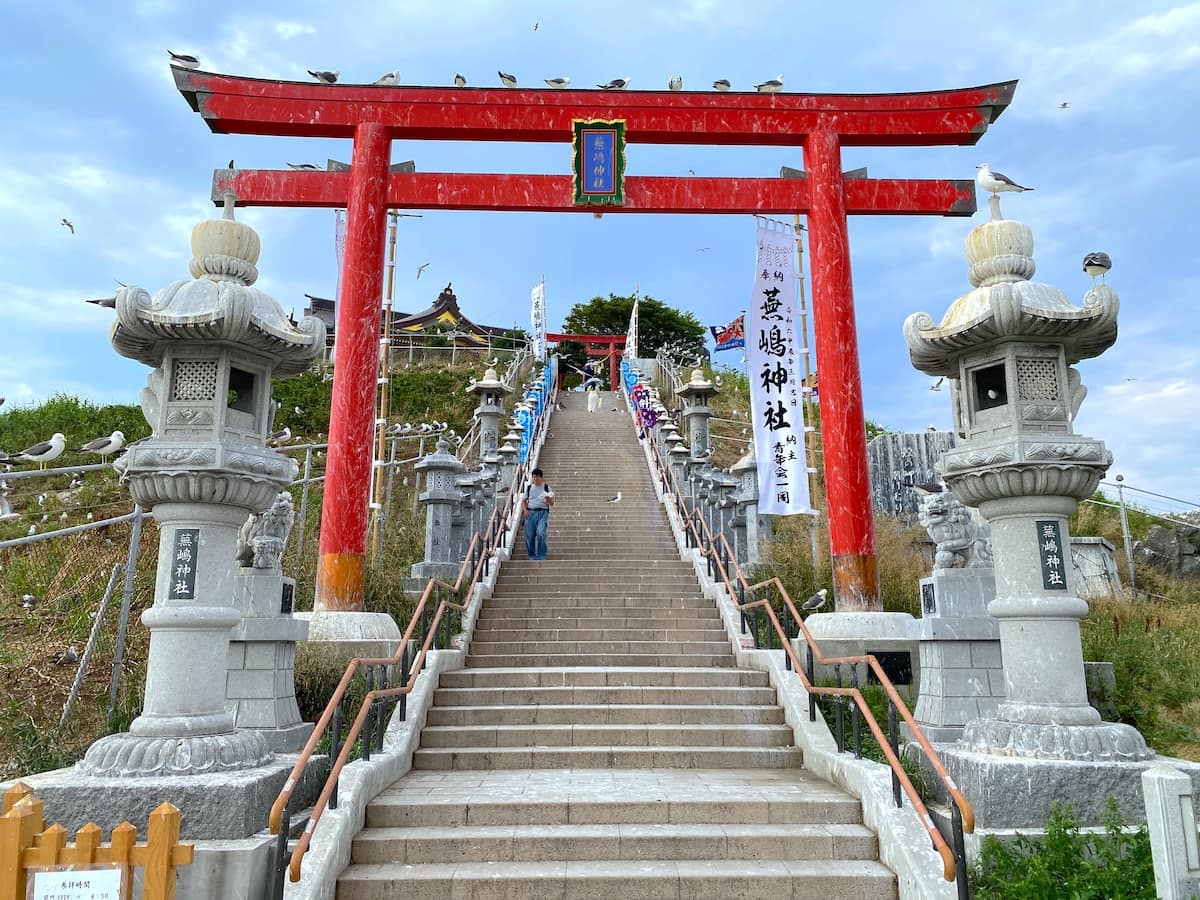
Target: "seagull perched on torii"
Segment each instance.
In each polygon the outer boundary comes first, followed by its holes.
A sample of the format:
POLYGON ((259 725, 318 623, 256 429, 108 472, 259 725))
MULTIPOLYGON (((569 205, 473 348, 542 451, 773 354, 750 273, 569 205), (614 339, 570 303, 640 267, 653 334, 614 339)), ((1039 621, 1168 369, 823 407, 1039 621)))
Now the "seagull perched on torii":
POLYGON ((1084 272, 1092 277, 1094 285, 1098 277, 1104 284, 1104 277, 1112 266, 1112 260, 1107 253, 1097 251, 1088 253, 1084 258, 1082 265, 1084 272))
POLYGON ((1021 185, 1002 173, 992 171, 987 163, 982 163, 977 166, 977 173, 976 180, 979 186, 990 193, 989 204, 993 221, 1002 219, 999 206, 999 193, 1006 192, 1023 192, 1033 190, 1033 188, 1021 185))

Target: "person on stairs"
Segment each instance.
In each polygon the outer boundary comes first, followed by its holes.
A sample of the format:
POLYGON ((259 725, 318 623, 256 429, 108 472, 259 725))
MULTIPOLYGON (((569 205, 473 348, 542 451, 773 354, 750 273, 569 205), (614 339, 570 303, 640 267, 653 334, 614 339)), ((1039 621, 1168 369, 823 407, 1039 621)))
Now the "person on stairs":
POLYGON ((525 494, 522 498, 522 515, 527 553, 529 560, 545 560, 547 556, 547 537, 549 509, 554 504, 554 493, 552 488, 544 482, 542 469, 536 467, 531 474, 531 484, 526 486, 525 494))
POLYGON ((584 378, 584 388, 587 395, 587 411, 591 413, 599 410, 601 403, 599 392, 602 384, 595 365, 590 361, 585 364, 583 372, 584 378))

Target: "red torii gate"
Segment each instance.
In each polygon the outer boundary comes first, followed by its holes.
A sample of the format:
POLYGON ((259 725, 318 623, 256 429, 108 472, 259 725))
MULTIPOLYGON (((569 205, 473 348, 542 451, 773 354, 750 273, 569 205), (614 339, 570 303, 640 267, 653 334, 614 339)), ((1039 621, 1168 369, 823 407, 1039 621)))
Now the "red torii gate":
MULTIPOLYGON (((546 342, 558 344, 566 340, 586 344, 586 352, 589 357, 606 358, 609 374, 610 390, 616 391, 620 388, 619 366, 621 355, 627 340, 627 335, 584 335, 547 333, 546 342)), ((560 370, 559 375, 560 386, 565 373, 560 370)))
POLYGON ((572 176, 444 173, 388 173, 392 139, 569 142, 577 119, 622 119, 629 144, 802 146, 807 178, 626 177, 624 206, 604 206, 603 212, 806 214, 808 218, 815 343, 822 384, 821 407, 832 560, 838 611, 880 609, 846 219, 851 214, 972 215, 976 208, 973 182, 966 180, 853 179, 842 175, 841 148, 851 146, 973 145, 1011 101, 1016 81, 941 91, 894 94, 780 94, 460 88, 320 84, 263 80, 174 68, 177 88, 214 132, 354 139, 350 172, 217 170, 214 177, 214 201, 231 192, 240 205, 348 208, 348 219, 336 332, 337 353, 316 603, 318 609, 361 610, 368 509, 386 210, 396 208, 593 212, 595 207, 575 206, 572 176))

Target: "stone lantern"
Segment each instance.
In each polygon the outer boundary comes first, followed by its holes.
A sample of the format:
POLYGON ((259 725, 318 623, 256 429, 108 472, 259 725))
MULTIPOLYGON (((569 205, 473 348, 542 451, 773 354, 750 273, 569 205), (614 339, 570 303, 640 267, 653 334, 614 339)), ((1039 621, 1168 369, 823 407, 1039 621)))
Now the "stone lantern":
MULTIPOLYGON (((498 489, 502 491, 511 489, 516 470, 518 451, 513 435, 509 434, 505 436, 504 442, 497 452, 500 460, 499 465, 499 484, 498 489)), ((515 439, 518 444, 520 439, 516 435, 515 439)))
POLYGON ((253 229, 232 219, 233 206, 227 202, 225 219, 200 222, 192 232, 191 280, 175 281, 152 297, 141 287, 118 290, 110 339, 118 353, 154 367, 139 400, 153 435, 134 444, 115 465, 138 503, 152 511, 161 533, 154 604, 141 618, 151 633, 143 709, 126 734, 109 735, 93 744, 78 767, 85 775, 130 777, 225 772, 258 767, 272 758, 263 734, 237 729, 225 705, 227 657, 231 630, 242 619, 233 602, 238 535, 249 514, 265 512, 297 474, 296 462, 264 446, 272 424, 271 378, 305 372, 325 347, 325 325, 313 316, 293 325, 276 300, 254 287, 260 239, 253 229))
POLYGON ((760 561, 757 505, 759 498, 759 488, 754 444, 750 442, 745 453, 731 468, 731 473, 737 480, 737 489, 733 496, 735 512, 732 521, 735 537, 735 548, 739 561, 749 566, 755 565, 760 561))
POLYGON ((704 378, 702 370, 694 369, 691 375, 691 380, 677 392, 683 403, 682 415, 687 431, 692 460, 699 461, 706 460, 710 454, 709 429, 709 420, 713 413, 708 401, 720 392, 715 385, 704 378))
POLYGON ((453 580, 457 574, 460 560, 456 559, 452 528, 455 507, 463 498, 455 484, 456 476, 465 471, 465 467, 449 450, 449 443, 442 438, 437 441, 435 450, 415 465, 415 471, 425 473, 425 491, 418 496, 426 506, 425 560, 411 567, 411 575, 422 589, 430 577, 453 580))
POLYGON ((477 413, 480 424, 480 433, 479 454, 482 459, 487 454, 498 449, 499 443, 498 436, 500 422, 504 414, 505 397, 513 393, 513 388, 503 383, 499 378, 495 368, 489 367, 486 371, 483 379, 474 383, 468 388, 468 392, 479 396, 477 413))
MULTIPOLYGON (((1130 726, 1103 722, 1087 700, 1079 627, 1088 605, 1074 593, 1068 520, 1080 500, 1092 495, 1112 459, 1101 441, 1074 433, 1073 421, 1086 392, 1074 364, 1099 355, 1117 340, 1118 296, 1108 285, 1093 285, 1078 308, 1055 287, 1029 281, 1035 270, 1031 229, 1023 223, 995 218, 971 231, 966 246, 972 290, 954 302, 939 325, 923 312, 908 317, 903 328, 914 366, 927 374, 950 378, 958 444, 942 456, 940 467, 946 484, 960 502, 978 509, 990 523, 997 593, 987 610, 999 623, 1005 694, 995 717, 968 721, 957 746, 976 754, 1023 759, 1110 763, 1148 759, 1151 755, 1141 735, 1130 726)), ((1088 774, 1060 766, 1063 797, 1078 798, 1081 816, 1098 807, 1104 794, 1088 774)), ((1015 803, 1030 782, 1021 766, 1013 767, 1011 792, 998 786, 1005 775, 994 759, 973 771, 989 773, 987 794, 1001 803, 1015 803)), ((970 772, 961 769, 960 784, 972 798, 970 772)), ((1043 781, 1040 788, 1055 797, 1055 788, 1043 781)))

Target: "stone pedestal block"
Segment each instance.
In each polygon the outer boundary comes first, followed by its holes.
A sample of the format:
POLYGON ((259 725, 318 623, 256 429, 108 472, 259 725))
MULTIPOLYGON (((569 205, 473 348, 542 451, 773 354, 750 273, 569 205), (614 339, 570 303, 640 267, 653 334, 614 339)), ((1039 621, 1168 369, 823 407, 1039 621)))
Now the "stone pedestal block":
MULTIPOLYGON (((911 697, 915 692, 920 679, 920 663, 918 655, 917 620, 905 613, 865 612, 816 613, 806 620, 806 625, 826 657, 868 654, 876 655, 901 693, 911 697)), ((834 673, 831 667, 817 666, 815 676, 820 681, 834 678, 834 673)), ((866 683, 866 667, 860 667, 860 684, 866 683)), ((843 684, 849 684, 847 671, 843 668, 843 684)))

